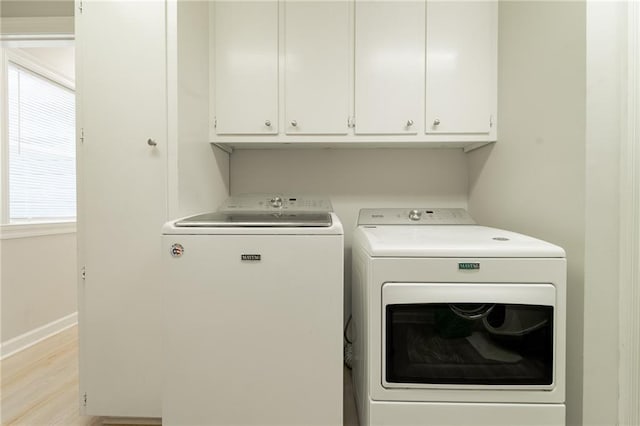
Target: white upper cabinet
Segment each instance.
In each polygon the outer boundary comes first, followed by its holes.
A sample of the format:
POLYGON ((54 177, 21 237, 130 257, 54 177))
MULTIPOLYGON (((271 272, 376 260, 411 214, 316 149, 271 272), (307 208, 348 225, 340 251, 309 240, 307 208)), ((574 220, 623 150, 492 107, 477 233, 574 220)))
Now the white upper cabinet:
POLYGON ((216 121, 212 142, 236 148, 261 148, 291 146, 318 146, 405 147, 430 146, 472 149, 496 139, 497 91, 497 0, 218 0, 213 2, 212 35, 213 107, 216 121))
POLYGON ((496 31, 497 1, 428 1, 426 17, 426 133, 490 134, 491 122, 495 119, 496 77, 496 31))
POLYGON ((348 125, 350 94, 349 62, 350 56, 350 4, 346 1, 288 1, 283 3, 285 10, 284 40, 285 76, 285 105, 284 129, 287 134, 337 134, 346 135, 349 129, 348 125))
POLYGON ((215 1, 214 20, 215 42, 214 50, 215 58, 215 109, 217 134, 278 134, 278 1, 215 1))
POLYGON ((357 0, 355 7, 355 134, 416 134, 421 127, 424 114, 425 36, 425 3, 420 1, 381 1, 357 0))

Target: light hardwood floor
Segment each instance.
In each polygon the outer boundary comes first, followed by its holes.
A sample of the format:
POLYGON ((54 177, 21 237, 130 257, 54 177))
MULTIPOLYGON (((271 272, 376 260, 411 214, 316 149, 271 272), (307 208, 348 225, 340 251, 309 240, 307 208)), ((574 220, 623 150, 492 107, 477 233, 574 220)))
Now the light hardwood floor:
POLYGON ((80 416, 79 409, 78 370, 78 350, 77 327, 74 326, 29 348, 1 361, 1 412, 0 416, 2 425, 102 425, 102 419, 94 417, 80 416))
MULTIPOLYGON (((78 346, 77 327, 74 326, 21 352, 2 360, 0 364, 1 389, 0 394, 0 424, 5 425, 23 425, 27 426, 52 425, 94 426, 105 424, 135 424, 125 420, 85 416, 81 416, 79 410, 78 367, 78 346)), ((344 426, 357 426, 357 417, 353 398, 349 371, 345 369, 344 408, 344 426)))

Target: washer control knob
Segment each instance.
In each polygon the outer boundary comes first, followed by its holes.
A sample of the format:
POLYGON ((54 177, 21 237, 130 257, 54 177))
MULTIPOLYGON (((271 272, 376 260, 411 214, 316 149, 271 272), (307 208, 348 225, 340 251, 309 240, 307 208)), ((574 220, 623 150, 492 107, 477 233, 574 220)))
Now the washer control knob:
POLYGON ((413 221, 417 221, 420 220, 421 216, 421 212, 419 210, 415 209, 414 209, 409 212, 409 219, 413 221))
POLYGON ((270 201, 271 206, 275 208, 281 208, 283 204, 283 200, 281 197, 277 196, 274 196, 270 201))

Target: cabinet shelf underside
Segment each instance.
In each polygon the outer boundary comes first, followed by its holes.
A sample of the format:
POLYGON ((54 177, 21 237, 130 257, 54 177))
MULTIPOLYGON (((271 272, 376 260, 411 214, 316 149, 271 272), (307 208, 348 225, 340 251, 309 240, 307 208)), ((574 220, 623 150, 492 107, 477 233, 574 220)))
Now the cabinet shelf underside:
POLYGON ((414 141, 366 141, 332 142, 322 141, 300 142, 250 141, 236 141, 224 141, 212 142, 212 144, 228 152, 243 149, 349 149, 357 148, 374 149, 405 149, 420 148, 443 149, 463 149, 464 152, 468 152, 492 143, 493 141, 470 142, 414 141))

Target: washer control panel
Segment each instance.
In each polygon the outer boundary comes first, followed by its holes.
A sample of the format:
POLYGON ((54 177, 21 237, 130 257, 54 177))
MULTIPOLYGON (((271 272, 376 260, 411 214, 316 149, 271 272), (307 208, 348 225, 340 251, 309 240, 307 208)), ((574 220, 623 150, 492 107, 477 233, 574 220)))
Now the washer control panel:
POLYGON ((333 212, 330 200, 322 197, 303 196, 299 196, 287 194, 244 194, 230 197, 219 207, 218 211, 224 213, 243 212, 241 213, 266 212, 333 212))
POLYGON ((358 225, 456 225, 475 224, 475 222, 465 209, 459 208, 382 208, 380 209, 361 209, 359 214, 358 225))

